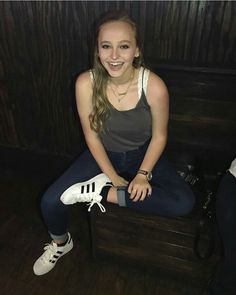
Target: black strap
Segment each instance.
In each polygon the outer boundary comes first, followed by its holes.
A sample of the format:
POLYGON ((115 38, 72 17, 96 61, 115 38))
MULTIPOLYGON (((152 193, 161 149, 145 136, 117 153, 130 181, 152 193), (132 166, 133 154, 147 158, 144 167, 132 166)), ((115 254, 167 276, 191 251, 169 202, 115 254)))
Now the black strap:
POLYGON ((194 252, 197 257, 202 260, 208 259, 213 253, 215 246, 215 214, 214 205, 215 197, 211 191, 209 191, 206 197, 205 202, 202 207, 201 209, 202 211, 196 229, 194 241, 194 252), (205 240, 204 243, 205 245, 203 250, 202 241, 203 238, 206 231, 208 235, 208 241, 205 240))
POLYGON ((195 233, 193 249, 194 253, 198 258, 203 260, 209 258, 213 254, 215 246, 215 219, 216 221, 215 212, 215 195, 212 190, 206 189, 207 184, 206 184, 203 173, 196 173, 194 166, 188 165, 187 171, 179 171, 180 174, 184 179, 190 186, 196 196, 197 201, 200 202, 200 206, 198 216, 195 233), (205 238, 207 233, 207 239, 205 238))

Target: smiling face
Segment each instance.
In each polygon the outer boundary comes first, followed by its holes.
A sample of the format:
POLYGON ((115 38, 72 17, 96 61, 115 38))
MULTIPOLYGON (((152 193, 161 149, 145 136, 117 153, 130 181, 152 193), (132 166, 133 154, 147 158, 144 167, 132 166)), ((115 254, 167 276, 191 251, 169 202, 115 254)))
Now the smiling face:
POLYGON ((98 55, 101 63, 111 77, 112 78, 116 78, 129 79, 133 69, 133 62, 134 58, 139 56, 139 49, 136 42, 135 33, 134 29, 132 28, 130 24, 124 21, 112 21, 102 25, 99 31, 98 38, 98 55))

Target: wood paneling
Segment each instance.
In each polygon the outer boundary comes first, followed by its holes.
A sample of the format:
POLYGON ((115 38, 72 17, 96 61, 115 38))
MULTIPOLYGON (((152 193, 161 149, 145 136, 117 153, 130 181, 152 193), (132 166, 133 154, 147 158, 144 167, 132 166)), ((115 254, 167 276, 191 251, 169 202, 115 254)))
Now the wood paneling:
MULTIPOLYGON (((234 100, 232 84, 235 84, 235 76, 223 75, 225 70, 235 68, 236 24, 236 4, 232 1, 1 1, 0 6, 0 34, 1 38, 0 47, 0 82, 1 80, 0 144, 4 146, 18 147, 24 149, 62 154, 74 154, 80 152, 84 146, 84 141, 79 120, 76 111, 74 97, 74 82, 76 75, 90 66, 91 47, 89 46, 93 30, 92 24, 101 13, 111 8, 125 8, 139 23, 144 42, 144 50, 147 64, 154 68, 158 73, 159 65, 168 64, 172 70, 163 72, 163 77, 169 87, 172 101, 174 100, 171 118, 172 122, 183 119, 183 125, 190 120, 194 123, 191 128, 196 128, 199 118, 207 118, 216 116, 216 120, 223 119, 226 108, 229 108, 229 117, 226 123, 222 122, 223 133, 235 131, 228 128, 228 122, 233 119, 234 100), (220 69, 222 75, 216 78, 217 74, 212 78, 208 73, 206 82, 204 75, 198 75, 198 69, 199 65, 205 69, 214 68, 220 69), (180 71, 172 71, 175 64, 191 68, 195 67, 196 71, 188 78, 190 72, 180 71), (180 115, 181 105, 187 112, 187 117, 180 115), (190 84, 186 85, 186 79, 190 84), (219 114, 221 108, 223 112, 219 114)), ((180 135, 188 141, 188 135, 179 129, 180 135)), ((177 125, 173 124, 173 133, 177 125)), ((212 133, 210 128, 207 133, 212 133)))
POLYGON ((233 40, 235 40, 235 3, 229 1, 155 1, 147 3, 146 10, 148 17, 146 21, 145 36, 145 42, 150 45, 147 48, 147 55, 151 57, 155 57, 159 60, 164 60, 168 62, 205 64, 208 65, 225 65, 232 67, 232 61, 235 61, 235 44, 233 40))
POLYGON ((178 154, 192 154, 192 158, 196 157, 204 163, 204 166, 210 166, 214 169, 224 170, 229 165, 236 153, 236 107, 235 92, 236 74, 235 70, 227 71, 222 71, 219 69, 195 69, 184 67, 169 67, 161 66, 156 68, 156 72, 163 78, 167 85, 170 93, 170 110, 169 133, 169 139, 167 148, 181 150, 178 154))

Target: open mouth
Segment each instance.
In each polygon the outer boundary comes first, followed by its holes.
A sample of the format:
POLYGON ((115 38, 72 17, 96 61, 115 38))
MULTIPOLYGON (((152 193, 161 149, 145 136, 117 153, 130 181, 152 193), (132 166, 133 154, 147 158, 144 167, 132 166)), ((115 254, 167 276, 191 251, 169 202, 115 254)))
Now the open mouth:
POLYGON ((108 64, 111 70, 120 70, 122 67, 124 63, 122 62, 109 62, 108 64))

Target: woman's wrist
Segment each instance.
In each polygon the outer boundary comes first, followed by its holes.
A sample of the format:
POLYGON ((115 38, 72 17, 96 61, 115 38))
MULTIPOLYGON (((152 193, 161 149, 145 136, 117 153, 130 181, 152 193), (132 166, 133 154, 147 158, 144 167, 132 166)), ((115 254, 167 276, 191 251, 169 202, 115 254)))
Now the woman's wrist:
POLYGON ((143 169, 139 169, 137 172, 137 175, 141 175, 144 176, 149 182, 152 178, 152 173, 153 172, 149 171, 143 169))

